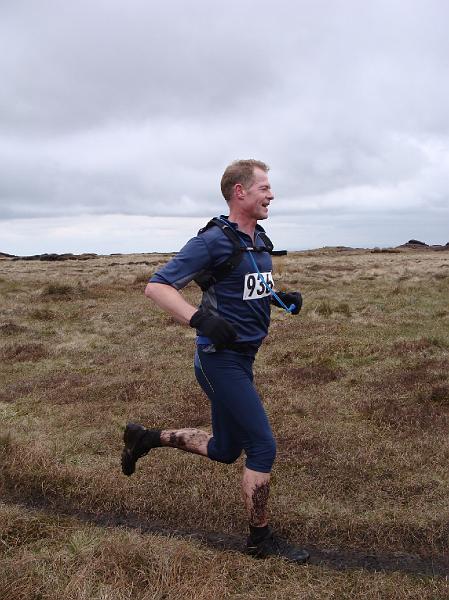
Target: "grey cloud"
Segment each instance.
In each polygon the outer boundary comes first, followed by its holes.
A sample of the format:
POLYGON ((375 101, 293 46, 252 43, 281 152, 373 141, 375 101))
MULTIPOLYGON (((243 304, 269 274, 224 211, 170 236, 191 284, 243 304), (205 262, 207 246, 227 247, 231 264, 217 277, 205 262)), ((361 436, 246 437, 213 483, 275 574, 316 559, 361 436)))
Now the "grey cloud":
POLYGON ((241 8, 229 3, 225 11, 207 2, 170 2, 160 3, 137 1, 125 8, 121 2, 82 2, 64 4, 46 1, 33 5, 28 4, 11 13, 0 28, 7 51, 0 60, 2 71, 8 74, 6 81, 8 94, 1 105, 2 127, 34 129, 38 131, 64 131, 117 121, 132 121, 169 115, 173 117, 232 111, 249 96, 263 94, 277 77, 266 46, 267 42, 246 21, 255 19, 249 6, 241 8))
POLYGON ((272 215, 324 216, 393 213, 412 207, 418 223, 445 206, 449 149, 449 39, 446 32, 449 5, 441 0, 403 2, 398 0, 361 3, 354 0, 257 2, 233 0, 222 5, 205 0, 154 2, 135 0, 130 3, 96 0, 68 3, 46 0, 33 2, 2 2, 0 24, 2 86, 0 92, 0 218, 12 218, 114 214, 198 217, 226 210, 218 188, 221 172, 231 159, 246 157, 262 158, 272 165, 271 177, 276 195, 272 215))

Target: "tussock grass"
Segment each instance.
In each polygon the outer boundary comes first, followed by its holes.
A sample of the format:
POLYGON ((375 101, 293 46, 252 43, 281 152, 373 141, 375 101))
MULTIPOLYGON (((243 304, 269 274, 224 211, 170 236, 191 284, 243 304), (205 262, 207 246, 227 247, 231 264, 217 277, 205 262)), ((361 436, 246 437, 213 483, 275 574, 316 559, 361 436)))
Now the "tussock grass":
MULTIPOLYGON (((279 289, 300 288, 306 300, 299 318, 274 311, 271 332, 257 358, 255 372, 278 442, 278 458, 273 479, 272 522, 289 536, 325 548, 352 548, 367 552, 407 552, 438 556, 448 552, 447 500, 448 494, 449 336, 448 279, 436 276, 449 270, 449 258, 443 253, 410 252, 390 253, 324 250, 277 257, 274 278, 279 289)), ((122 429, 129 418, 156 427, 194 426, 209 429, 209 403, 196 384, 192 368, 193 330, 181 328, 144 298, 145 281, 167 256, 145 255, 141 257, 99 257, 86 262, 32 263, 0 262, 1 315, 0 410, 3 431, 0 443, 1 493, 12 501, 44 499, 55 510, 65 506, 99 513, 132 514, 176 528, 242 534, 247 525, 238 490, 243 458, 230 467, 167 449, 157 449, 139 463, 137 473, 128 480, 119 471, 122 429)), ((338 573, 312 567, 300 571, 275 560, 259 564, 240 555, 209 550, 188 541, 158 538, 110 529, 104 530, 3 506, 10 532, 5 552, 0 596, 56 598, 289 598, 445 598, 443 581, 424 581, 400 574, 338 573), (39 539, 19 533, 29 527, 41 532, 39 539)), ((199 302, 198 288, 189 284, 184 293, 189 302, 199 302)))
POLYGON ((56 314, 52 311, 46 308, 41 309, 38 308, 33 310, 29 313, 30 318, 35 319, 39 321, 50 321, 55 319, 56 318, 56 314))
POLYGON ((68 296, 68 297, 72 296, 74 292, 74 288, 70 285, 58 283, 53 283, 45 286, 41 293, 43 297, 48 296, 55 297, 59 298, 68 296))
POLYGON ((149 279, 149 275, 147 271, 140 273, 139 274, 135 276, 133 283, 136 284, 145 284, 147 283, 149 279))
POLYGON ((63 597, 68 600, 133 599, 142 600, 165 598, 169 600, 186 599, 247 599, 296 598, 300 600, 318 600, 338 598, 368 598, 388 600, 445 598, 448 591, 447 582, 440 580, 418 579, 397 573, 386 576, 380 574, 355 571, 349 575, 311 566, 300 569, 278 560, 257 561, 232 552, 215 552, 205 548, 196 542, 110 528, 106 529, 86 525, 69 518, 56 519, 35 511, 21 510, 0 504, 0 526, 4 533, 0 561, 3 576, 0 581, 0 597, 18 600, 41 597, 50 600, 58 600, 63 597))
POLYGON ((5 336, 14 336, 24 332, 28 329, 25 327, 12 322, 8 322, 0 325, 0 335, 5 336))
POLYGON ((9 431, 8 432, 0 434, 0 447, 5 456, 9 450, 11 446, 11 435, 9 431))
POLYGON ((32 342, 28 343, 23 343, 11 344, 4 347, 2 353, 2 357, 5 362, 29 362, 27 361, 35 362, 47 357, 49 353, 45 345, 41 343, 32 342))

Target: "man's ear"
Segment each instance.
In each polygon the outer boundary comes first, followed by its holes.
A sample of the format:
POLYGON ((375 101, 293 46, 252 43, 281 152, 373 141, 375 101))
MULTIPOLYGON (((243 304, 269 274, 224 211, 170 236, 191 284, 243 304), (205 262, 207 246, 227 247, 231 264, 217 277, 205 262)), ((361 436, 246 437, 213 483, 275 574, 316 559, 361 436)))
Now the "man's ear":
POLYGON ((234 189, 235 197, 238 199, 243 199, 245 194, 245 190, 242 184, 238 183, 236 185, 235 183, 234 189))

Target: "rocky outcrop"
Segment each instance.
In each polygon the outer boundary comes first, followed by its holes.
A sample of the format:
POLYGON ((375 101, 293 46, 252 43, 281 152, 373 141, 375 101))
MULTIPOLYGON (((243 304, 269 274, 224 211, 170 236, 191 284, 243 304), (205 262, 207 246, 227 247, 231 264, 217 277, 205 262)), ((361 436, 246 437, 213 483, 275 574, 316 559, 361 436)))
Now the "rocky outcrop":
POLYGON ((45 254, 26 256, 13 257, 13 260, 38 261, 55 261, 78 260, 87 260, 99 257, 94 253, 84 253, 80 255, 76 255, 71 253, 59 254, 54 253, 50 254, 45 253, 45 254))
POLYGON ((424 246, 428 246, 428 244, 424 242, 418 240, 412 239, 408 241, 407 244, 416 245, 424 246))
POLYGON ((449 242, 444 245, 434 244, 436 245, 430 245, 424 242, 415 239, 411 239, 406 243, 398 247, 399 248, 421 249, 426 249, 436 251, 449 251, 449 242))
POLYGON ((430 246, 431 251, 432 250, 439 251, 449 251, 449 243, 448 243, 444 245, 434 245, 430 246))

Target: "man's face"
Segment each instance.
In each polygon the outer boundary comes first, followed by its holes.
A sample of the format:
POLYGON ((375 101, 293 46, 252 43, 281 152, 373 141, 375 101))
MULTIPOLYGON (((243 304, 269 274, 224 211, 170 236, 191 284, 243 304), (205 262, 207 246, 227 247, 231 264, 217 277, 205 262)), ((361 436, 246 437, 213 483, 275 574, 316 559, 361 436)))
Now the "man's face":
POLYGON ((268 218, 268 207, 271 201, 274 197, 268 177, 266 172, 260 169, 256 168, 254 170, 254 180, 251 186, 244 190, 245 198, 244 197, 243 207, 247 216, 259 220, 268 218))

